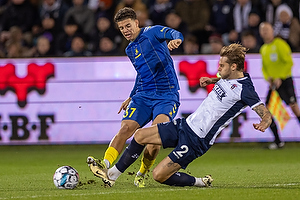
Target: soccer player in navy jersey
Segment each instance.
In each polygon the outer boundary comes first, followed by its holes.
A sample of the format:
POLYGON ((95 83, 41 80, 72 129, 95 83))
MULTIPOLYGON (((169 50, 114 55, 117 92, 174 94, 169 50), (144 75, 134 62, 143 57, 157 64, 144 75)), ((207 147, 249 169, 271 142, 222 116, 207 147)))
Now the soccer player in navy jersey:
POLYGON ((233 44, 221 48, 218 71, 221 78, 212 78, 202 77, 200 80, 200 86, 204 87, 208 84, 215 84, 213 89, 203 101, 194 113, 185 119, 181 118, 168 122, 158 124, 136 130, 134 137, 130 144, 125 150, 117 163, 111 169, 101 169, 94 163, 90 165, 92 170, 101 178, 106 185, 111 187, 117 179, 139 156, 147 144, 161 145, 165 148, 175 148, 172 152, 157 165, 153 171, 153 178, 160 183, 172 186, 189 186, 206 187, 210 186, 213 180, 211 175, 207 175, 202 178, 197 178, 182 172, 178 172, 181 168, 185 169, 193 160, 207 152, 214 143, 216 138, 221 131, 237 116, 248 106, 258 114, 262 121, 253 124, 254 129, 264 132, 271 125, 271 114, 257 95, 249 74, 244 73, 244 62, 247 49, 239 44, 233 44))
MULTIPOLYGON (((131 8, 125 7, 116 13, 114 20, 124 37, 130 42, 125 51, 137 72, 135 84, 130 96, 123 102, 118 113, 125 109, 120 130, 111 141, 108 148, 105 153, 103 161, 90 156, 87 158, 87 162, 91 168, 91 163, 97 163, 98 168, 109 168, 112 163, 116 160, 118 156, 122 151, 128 138, 130 138, 137 129, 145 125, 152 120, 152 124, 172 121, 177 113, 179 105, 179 85, 174 66, 173 61, 170 55, 170 50, 177 49, 183 41, 183 35, 179 32, 171 28, 158 25, 140 28, 135 11, 131 8)), ((156 157, 160 149, 159 145, 148 144, 145 150, 140 169, 135 179, 134 184, 139 187, 145 187, 144 178, 146 173, 154 163, 156 157)))

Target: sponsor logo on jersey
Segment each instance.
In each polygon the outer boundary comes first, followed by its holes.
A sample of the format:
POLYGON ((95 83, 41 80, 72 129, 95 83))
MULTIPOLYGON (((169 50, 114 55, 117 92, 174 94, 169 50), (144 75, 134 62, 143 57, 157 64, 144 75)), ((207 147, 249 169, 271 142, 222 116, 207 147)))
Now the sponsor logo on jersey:
POLYGON ((221 87, 219 83, 217 82, 214 87, 213 90, 217 96, 217 97, 221 102, 222 100, 222 98, 226 96, 226 94, 225 90, 221 87))

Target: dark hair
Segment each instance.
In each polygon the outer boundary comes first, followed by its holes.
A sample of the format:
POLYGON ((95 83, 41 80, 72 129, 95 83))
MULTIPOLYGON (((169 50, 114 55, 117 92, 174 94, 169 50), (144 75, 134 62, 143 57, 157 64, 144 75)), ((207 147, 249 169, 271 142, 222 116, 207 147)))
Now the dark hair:
POLYGON ((133 20, 137 19, 137 17, 136 13, 132 8, 128 7, 123 7, 125 8, 120 9, 116 14, 114 18, 114 22, 117 23, 117 22, 122 21, 126 19, 133 19, 133 20))
POLYGON ((228 57, 227 58, 227 62, 230 66, 231 65, 235 63, 237 66, 237 70, 239 71, 243 71, 244 69, 245 55, 248 50, 248 49, 240 44, 234 43, 228 46, 224 46, 221 50, 220 52, 220 56, 228 57))
POLYGON ((256 38, 254 31, 250 30, 246 30, 241 33, 241 38, 248 36, 252 36, 256 38))

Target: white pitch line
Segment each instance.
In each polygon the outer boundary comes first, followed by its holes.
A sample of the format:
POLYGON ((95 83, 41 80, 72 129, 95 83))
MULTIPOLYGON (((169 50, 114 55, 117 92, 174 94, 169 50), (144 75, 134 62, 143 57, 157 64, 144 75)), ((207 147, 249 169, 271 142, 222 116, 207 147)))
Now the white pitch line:
POLYGON ((273 184, 272 186, 278 187, 283 186, 291 186, 300 185, 300 183, 290 183, 286 184, 273 184))
MULTIPOLYGON (((60 194, 46 195, 42 195, 24 196, 18 196, 6 198, 0 197, 0 200, 13 199, 33 199, 47 197, 56 197, 73 196, 90 196, 95 195, 112 194, 121 194, 136 193, 143 192, 143 193, 147 192, 151 192, 153 191, 141 190, 133 190, 131 191, 111 191, 103 192, 89 193, 71 194, 60 194)), ((156 191, 160 191, 165 192, 170 191, 187 190, 188 190, 188 188, 164 188, 166 189, 160 189, 156 191)), ((207 189, 205 188, 196 188, 199 189, 207 189)))
MULTIPOLYGON (((86 196, 112 194, 119 194, 138 193, 143 192, 141 193, 149 192, 153 192, 149 190, 132 190, 130 191, 109 191, 92 193, 86 192, 88 193, 70 194, 63 194, 43 195, 39 195, 27 196, 23 196, 7 197, 9 198, 4 197, 0 197, 0 200, 15 199, 33 199, 47 197, 56 197, 75 196, 86 196)), ((249 188, 268 187, 274 187, 291 186, 295 186, 300 185, 300 183, 287 183, 285 184, 273 184, 269 185, 253 186, 247 186, 244 188, 249 188)), ((175 187, 177 188, 169 188, 157 189, 157 191, 167 192, 168 191, 188 190, 197 189, 206 189, 208 188, 181 188, 175 187)), ((213 187, 211 188, 208 189, 214 189, 220 188, 222 187, 213 187)))

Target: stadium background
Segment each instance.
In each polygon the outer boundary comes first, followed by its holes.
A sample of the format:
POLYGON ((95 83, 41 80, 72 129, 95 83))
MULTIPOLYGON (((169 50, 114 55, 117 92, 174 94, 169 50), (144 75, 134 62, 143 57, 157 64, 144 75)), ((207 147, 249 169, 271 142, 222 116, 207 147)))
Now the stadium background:
MULTIPOLYGON (((54 58, 0 59, 0 105, 0 145, 66 144, 107 144, 119 129, 122 115, 117 113, 121 104, 128 96, 133 86, 136 73, 127 57, 93 57, 89 58, 54 58), (38 74, 34 75, 28 69, 28 65, 37 65, 44 77, 45 84, 40 89, 36 84, 43 81, 38 74), (45 72, 48 65, 54 66, 53 74, 45 72), (8 76, 4 76, 10 66, 16 70, 8 76), (22 95, 26 97, 26 101, 20 99, 22 95)), ((199 88, 192 82, 204 75, 214 76, 217 72, 219 55, 196 55, 194 56, 173 56, 180 84, 181 105, 177 117, 184 117, 194 111, 205 97, 210 89, 199 88)), ((269 130, 263 133, 254 130, 252 124, 260 119, 254 112, 248 109, 226 128, 222 132, 216 142, 220 143, 227 142, 273 142, 273 136, 269 130)), ((247 70, 251 76, 257 91, 263 102, 266 98, 268 86, 262 76, 261 69, 261 60, 259 54, 250 54, 246 56, 247 70)), ((299 125, 291 110, 287 108, 291 118, 280 135, 284 141, 300 141, 299 125)), ((294 62, 293 73, 295 89, 298 99, 300 92, 300 54, 296 53, 292 55, 294 62)))

